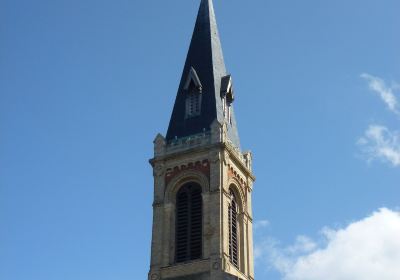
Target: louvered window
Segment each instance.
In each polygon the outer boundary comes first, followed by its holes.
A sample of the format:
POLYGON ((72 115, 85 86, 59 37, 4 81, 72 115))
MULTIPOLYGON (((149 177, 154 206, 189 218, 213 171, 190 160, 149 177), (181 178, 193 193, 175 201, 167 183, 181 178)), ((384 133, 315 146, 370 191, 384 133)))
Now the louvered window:
POLYGON ((186 99, 186 118, 190 118, 192 117, 199 116, 201 112, 201 91, 191 82, 189 85, 188 89, 188 93, 186 99))
POLYGON ((200 95, 195 93, 191 93, 190 95, 189 93, 187 100, 188 112, 188 116, 196 116, 200 114, 200 95))
POLYGON ((228 215, 229 223, 229 255, 231 263, 234 264, 235 267, 239 268, 238 251, 239 251, 238 244, 238 207, 236 199, 234 194, 231 190, 230 195, 230 203, 228 211, 229 211, 228 215))
POLYGON ((202 194, 201 188, 198 184, 190 183, 183 186, 177 194, 176 205, 176 262, 183 262, 202 258, 202 194))

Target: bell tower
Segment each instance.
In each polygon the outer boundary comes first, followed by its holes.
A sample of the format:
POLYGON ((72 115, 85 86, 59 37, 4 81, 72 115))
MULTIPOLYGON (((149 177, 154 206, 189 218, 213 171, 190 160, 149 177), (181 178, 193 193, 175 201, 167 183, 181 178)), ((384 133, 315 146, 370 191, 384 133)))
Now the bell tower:
POLYGON ((154 156, 150 161, 153 168, 154 180, 153 220, 150 269, 148 280, 254 280, 252 218, 252 191, 255 178, 252 173, 252 156, 250 152, 243 153, 241 149, 233 106, 235 99, 232 77, 226 71, 214 11, 212 0, 201 0, 200 7, 166 136, 158 134, 154 141, 154 156))

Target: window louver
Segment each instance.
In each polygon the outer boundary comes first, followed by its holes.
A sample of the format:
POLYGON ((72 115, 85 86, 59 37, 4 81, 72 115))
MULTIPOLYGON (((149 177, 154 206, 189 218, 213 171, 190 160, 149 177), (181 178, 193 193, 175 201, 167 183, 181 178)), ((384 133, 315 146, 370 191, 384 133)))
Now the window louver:
POLYGON ((239 268, 238 255, 238 223, 237 219, 238 213, 238 208, 237 204, 236 199, 233 193, 231 191, 231 203, 228 210, 229 211, 228 215, 229 223, 229 252, 230 260, 235 266, 235 267, 239 268))
POLYGON ((188 94, 186 98, 186 118, 189 118, 199 116, 201 111, 201 90, 200 90, 195 86, 193 82, 191 82, 188 87, 188 94))
POLYGON ((202 257, 202 204, 201 187, 196 184, 187 184, 181 188, 177 195, 176 206, 176 261, 181 262, 198 259, 202 257))

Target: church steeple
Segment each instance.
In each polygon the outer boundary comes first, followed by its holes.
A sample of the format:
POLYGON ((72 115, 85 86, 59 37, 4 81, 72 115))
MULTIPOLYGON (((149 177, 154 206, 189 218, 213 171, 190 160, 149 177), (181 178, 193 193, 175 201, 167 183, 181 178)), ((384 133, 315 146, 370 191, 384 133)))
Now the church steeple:
POLYGON ((231 77, 226 71, 213 8, 212 0, 202 0, 200 6, 193 34, 166 137, 158 134, 154 141, 154 156, 150 161, 153 168, 154 184, 153 217, 150 269, 147 280, 254 280, 253 258, 252 209, 252 191, 255 178, 252 172, 252 153, 241 153, 232 103, 235 99, 231 77))
POLYGON ((218 120, 222 124, 227 123, 227 136, 234 146, 240 149, 240 144, 232 105, 233 99, 233 89, 230 75, 227 75, 213 6, 212 0, 202 0, 199 9, 195 26, 177 94, 166 137, 167 142, 168 141, 201 133, 210 130, 210 126, 214 120, 218 120))

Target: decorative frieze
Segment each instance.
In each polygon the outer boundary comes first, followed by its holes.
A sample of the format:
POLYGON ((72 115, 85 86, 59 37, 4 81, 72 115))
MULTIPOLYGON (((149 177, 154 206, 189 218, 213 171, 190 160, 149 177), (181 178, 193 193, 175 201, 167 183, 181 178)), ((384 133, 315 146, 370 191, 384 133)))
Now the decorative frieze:
POLYGON ((191 162, 187 164, 183 164, 179 166, 176 166, 172 168, 168 168, 166 171, 165 178, 165 184, 167 185, 171 180, 182 172, 189 170, 194 170, 199 171, 205 175, 206 175, 208 179, 210 176, 210 164, 208 160, 205 160, 201 161, 191 162))

